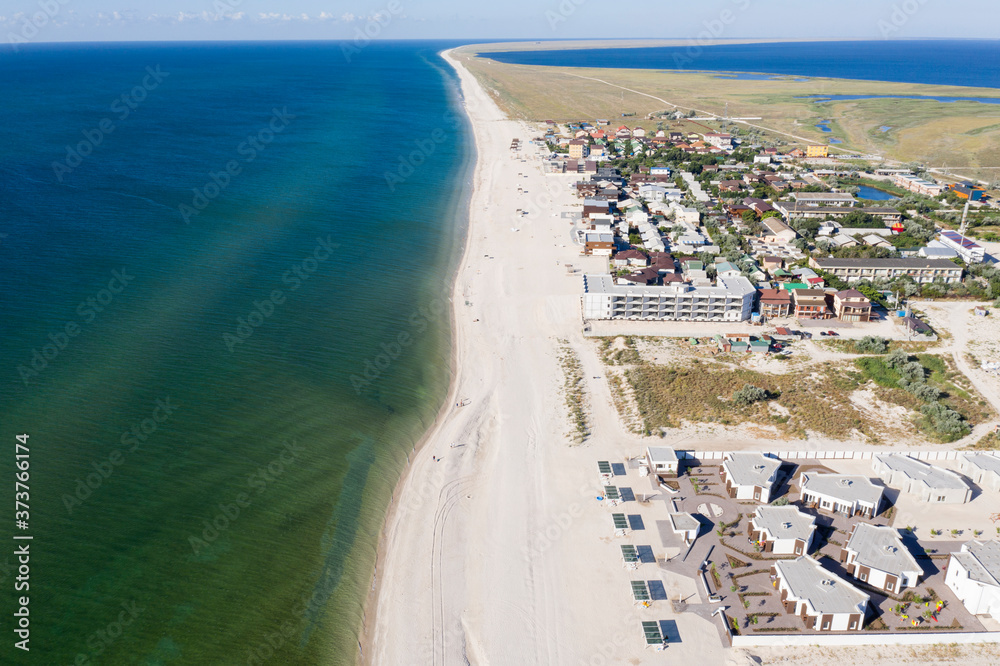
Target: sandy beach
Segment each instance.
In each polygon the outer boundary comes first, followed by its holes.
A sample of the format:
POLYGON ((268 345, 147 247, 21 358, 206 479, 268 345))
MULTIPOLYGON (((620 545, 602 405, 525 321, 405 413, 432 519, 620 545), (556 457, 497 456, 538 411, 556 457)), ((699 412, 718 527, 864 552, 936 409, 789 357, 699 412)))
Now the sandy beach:
MULTIPOLYGON (((649 663, 750 664, 749 653, 723 648, 715 624, 694 614, 674 614, 665 600, 650 609, 635 608, 607 508, 599 501, 596 462, 638 456, 654 440, 629 433, 616 412, 594 343, 583 336, 580 312, 581 274, 603 270, 605 259, 582 256, 571 238, 572 223, 562 215, 580 207, 570 187, 578 176, 542 174, 541 149, 527 143, 538 131, 506 117, 451 52, 444 54, 459 73, 478 152, 466 250, 453 288, 455 373, 450 403, 415 455, 395 494, 379 556, 377 579, 362 641, 364 663, 392 666, 403 664, 645 664, 649 663), (559 358, 569 348, 579 358, 585 380, 591 434, 583 444, 575 444, 562 388, 564 377, 559 358), (662 653, 644 646, 640 620, 674 620, 680 639, 662 653), (509 145, 518 137, 524 147, 516 154, 509 145)), ((923 648, 883 657, 874 649, 829 650, 797 649, 787 663, 834 664, 849 658, 858 663, 938 663, 957 657, 970 664, 995 663, 996 653, 972 648, 942 655, 923 648)), ((660 578, 670 598, 695 596, 695 582, 646 565, 643 576, 660 578)), ((703 448, 760 448, 762 442, 751 440, 698 445, 703 448)), ((787 654, 768 648, 764 663, 783 662, 787 654)), ((783 448, 817 447, 822 442, 785 442, 783 448)))

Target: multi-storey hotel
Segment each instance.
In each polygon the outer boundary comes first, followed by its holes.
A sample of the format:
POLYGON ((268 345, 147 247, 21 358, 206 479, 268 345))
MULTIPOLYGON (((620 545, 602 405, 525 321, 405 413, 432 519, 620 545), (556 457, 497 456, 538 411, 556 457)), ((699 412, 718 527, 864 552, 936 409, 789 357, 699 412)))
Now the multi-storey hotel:
POLYGON ((848 282, 854 282, 864 279, 872 280, 880 278, 892 279, 903 276, 908 276, 918 283, 931 283, 938 277, 947 283, 961 282, 963 271, 962 267, 947 259, 906 258, 900 259, 879 259, 857 258, 844 259, 832 258, 810 258, 810 266, 828 273, 848 282))
POLYGON ((672 284, 668 286, 637 286, 615 285, 611 274, 584 275, 583 311, 585 319, 681 320, 690 321, 744 321, 750 319, 756 291, 751 282, 746 277, 727 277, 719 278, 716 286, 694 286, 684 283, 672 284))

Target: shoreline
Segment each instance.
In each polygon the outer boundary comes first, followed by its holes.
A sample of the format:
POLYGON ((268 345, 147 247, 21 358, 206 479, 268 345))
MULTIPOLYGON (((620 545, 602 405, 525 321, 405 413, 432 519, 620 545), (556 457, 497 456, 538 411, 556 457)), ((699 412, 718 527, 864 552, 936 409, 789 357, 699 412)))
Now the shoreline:
MULTIPOLYGON (((466 222, 461 250, 458 254, 447 291, 451 305, 449 309, 450 346, 449 359, 449 382, 444 401, 424 433, 414 444, 406 465, 396 483, 390 499, 376 548, 376 555, 373 567, 373 583, 363 605, 363 619, 359 634, 359 654, 356 662, 360 664, 372 663, 366 655, 370 655, 374 646, 373 628, 378 620, 378 601, 383 585, 383 576, 379 575, 387 555, 388 541, 387 529, 399 516, 400 499, 413 471, 416 459, 447 420, 449 414, 455 407, 458 390, 458 374, 461 346, 457 324, 458 308, 458 287, 463 265, 471 248, 473 189, 464 205, 459 205, 455 211, 465 208, 466 222)), ((464 92, 460 87, 458 91, 459 103, 469 125, 473 146, 472 161, 465 174, 474 184, 481 157, 473 126, 465 109, 464 92)), ((458 75, 458 68, 449 55, 455 48, 444 50, 439 54, 453 69, 458 75)))

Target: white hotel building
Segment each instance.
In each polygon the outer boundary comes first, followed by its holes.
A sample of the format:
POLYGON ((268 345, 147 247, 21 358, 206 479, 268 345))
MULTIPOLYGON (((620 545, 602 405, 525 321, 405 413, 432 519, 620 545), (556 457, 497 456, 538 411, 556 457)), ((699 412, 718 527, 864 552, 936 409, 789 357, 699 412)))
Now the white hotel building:
POLYGON ((694 286, 684 283, 676 283, 665 286, 616 285, 611 275, 607 274, 584 275, 583 313, 586 320, 620 319, 641 320, 719 321, 745 321, 750 319, 756 290, 746 277, 722 277, 717 280, 717 286, 694 286))

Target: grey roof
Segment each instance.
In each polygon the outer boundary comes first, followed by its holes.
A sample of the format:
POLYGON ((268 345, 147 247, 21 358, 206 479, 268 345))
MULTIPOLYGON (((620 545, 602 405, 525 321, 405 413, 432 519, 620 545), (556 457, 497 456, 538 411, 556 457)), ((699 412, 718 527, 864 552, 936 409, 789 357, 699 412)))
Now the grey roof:
POLYGON ((942 269, 956 269, 961 270, 960 266, 949 260, 939 259, 911 258, 889 259, 854 258, 814 258, 820 269, 835 268, 890 268, 913 269, 931 268, 942 269))
POLYGON ((614 239, 613 235, 605 233, 600 233, 592 232, 586 234, 585 237, 586 242, 596 242, 613 243, 614 239))
POLYGON ((970 465, 983 470, 991 472, 996 474, 1000 474, 1000 457, 994 455, 979 453, 967 453, 963 455, 970 465))
POLYGON ((851 475, 808 473, 801 473, 801 490, 804 492, 808 490, 849 502, 860 501, 870 505, 876 505, 881 497, 883 490, 866 477, 858 475, 851 475))
POLYGON ((673 529, 676 532, 695 530, 700 529, 700 523, 692 514, 682 512, 680 513, 673 513, 669 514, 673 529))
POLYGON ((674 449, 669 447, 648 447, 648 451, 650 458, 650 462, 674 462, 678 461, 678 457, 674 449))
MULTIPOLYGON (((690 293, 694 296, 699 296, 719 298, 729 297, 741 299, 757 291, 752 284, 746 277, 725 277, 717 279, 717 286, 711 286, 683 287, 683 285, 670 288, 675 289, 685 288, 683 293, 690 293)), ((623 296, 627 294, 642 294, 657 295, 662 294, 667 287, 643 286, 630 286, 616 285, 610 274, 589 274, 584 276, 584 293, 602 294, 607 293, 623 296)))
POLYGON ((829 202, 833 201, 854 202, 856 197, 848 193, 820 192, 816 193, 806 192, 797 192, 793 194, 796 201, 809 201, 807 200, 829 202))
POLYGON ((973 540, 963 545, 961 552, 952 555, 968 570, 971 578, 981 583, 994 586, 1000 586, 1000 541, 994 540, 985 541, 973 540))
POLYGON ((760 453, 731 453, 726 455, 723 465, 734 484, 741 486, 754 486, 769 487, 769 481, 781 464, 780 460, 769 458, 760 453))
POLYGON ((772 506, 760 506, 755 511, 752 521, 756 528, 766 531, 773 539, 800 539, 807 542, 815 529, 815 517, 801 512, 795 507, 789 506, 776 507, 772 506))
POLYGON ((801 600, 808 601, 816 614, 833 613, 860 613, 868 601, 869 596, 820 566, 815 560, 807 556, 801 556, 793 560, 779 560, 774 565, 778 574, 790 591, 791 595, 801 600))
POLYGON ((936 489, 956 489, 967 490, 968 486, 964 483, 958 475, 950 471, 937 467, 903 454, 876 454, 875 459, 894 471, 899 471, 915 481, 921 482, 929 488, 936 489))
POLYGON ((885 526, 876 526, 866 523, 857 523, 847 543, 846 548, 856 552, 855 562, 860 565, 872 568, 898 576, 905 572, 922 572, 921 568, 903 544, 895 529, 885 526))

